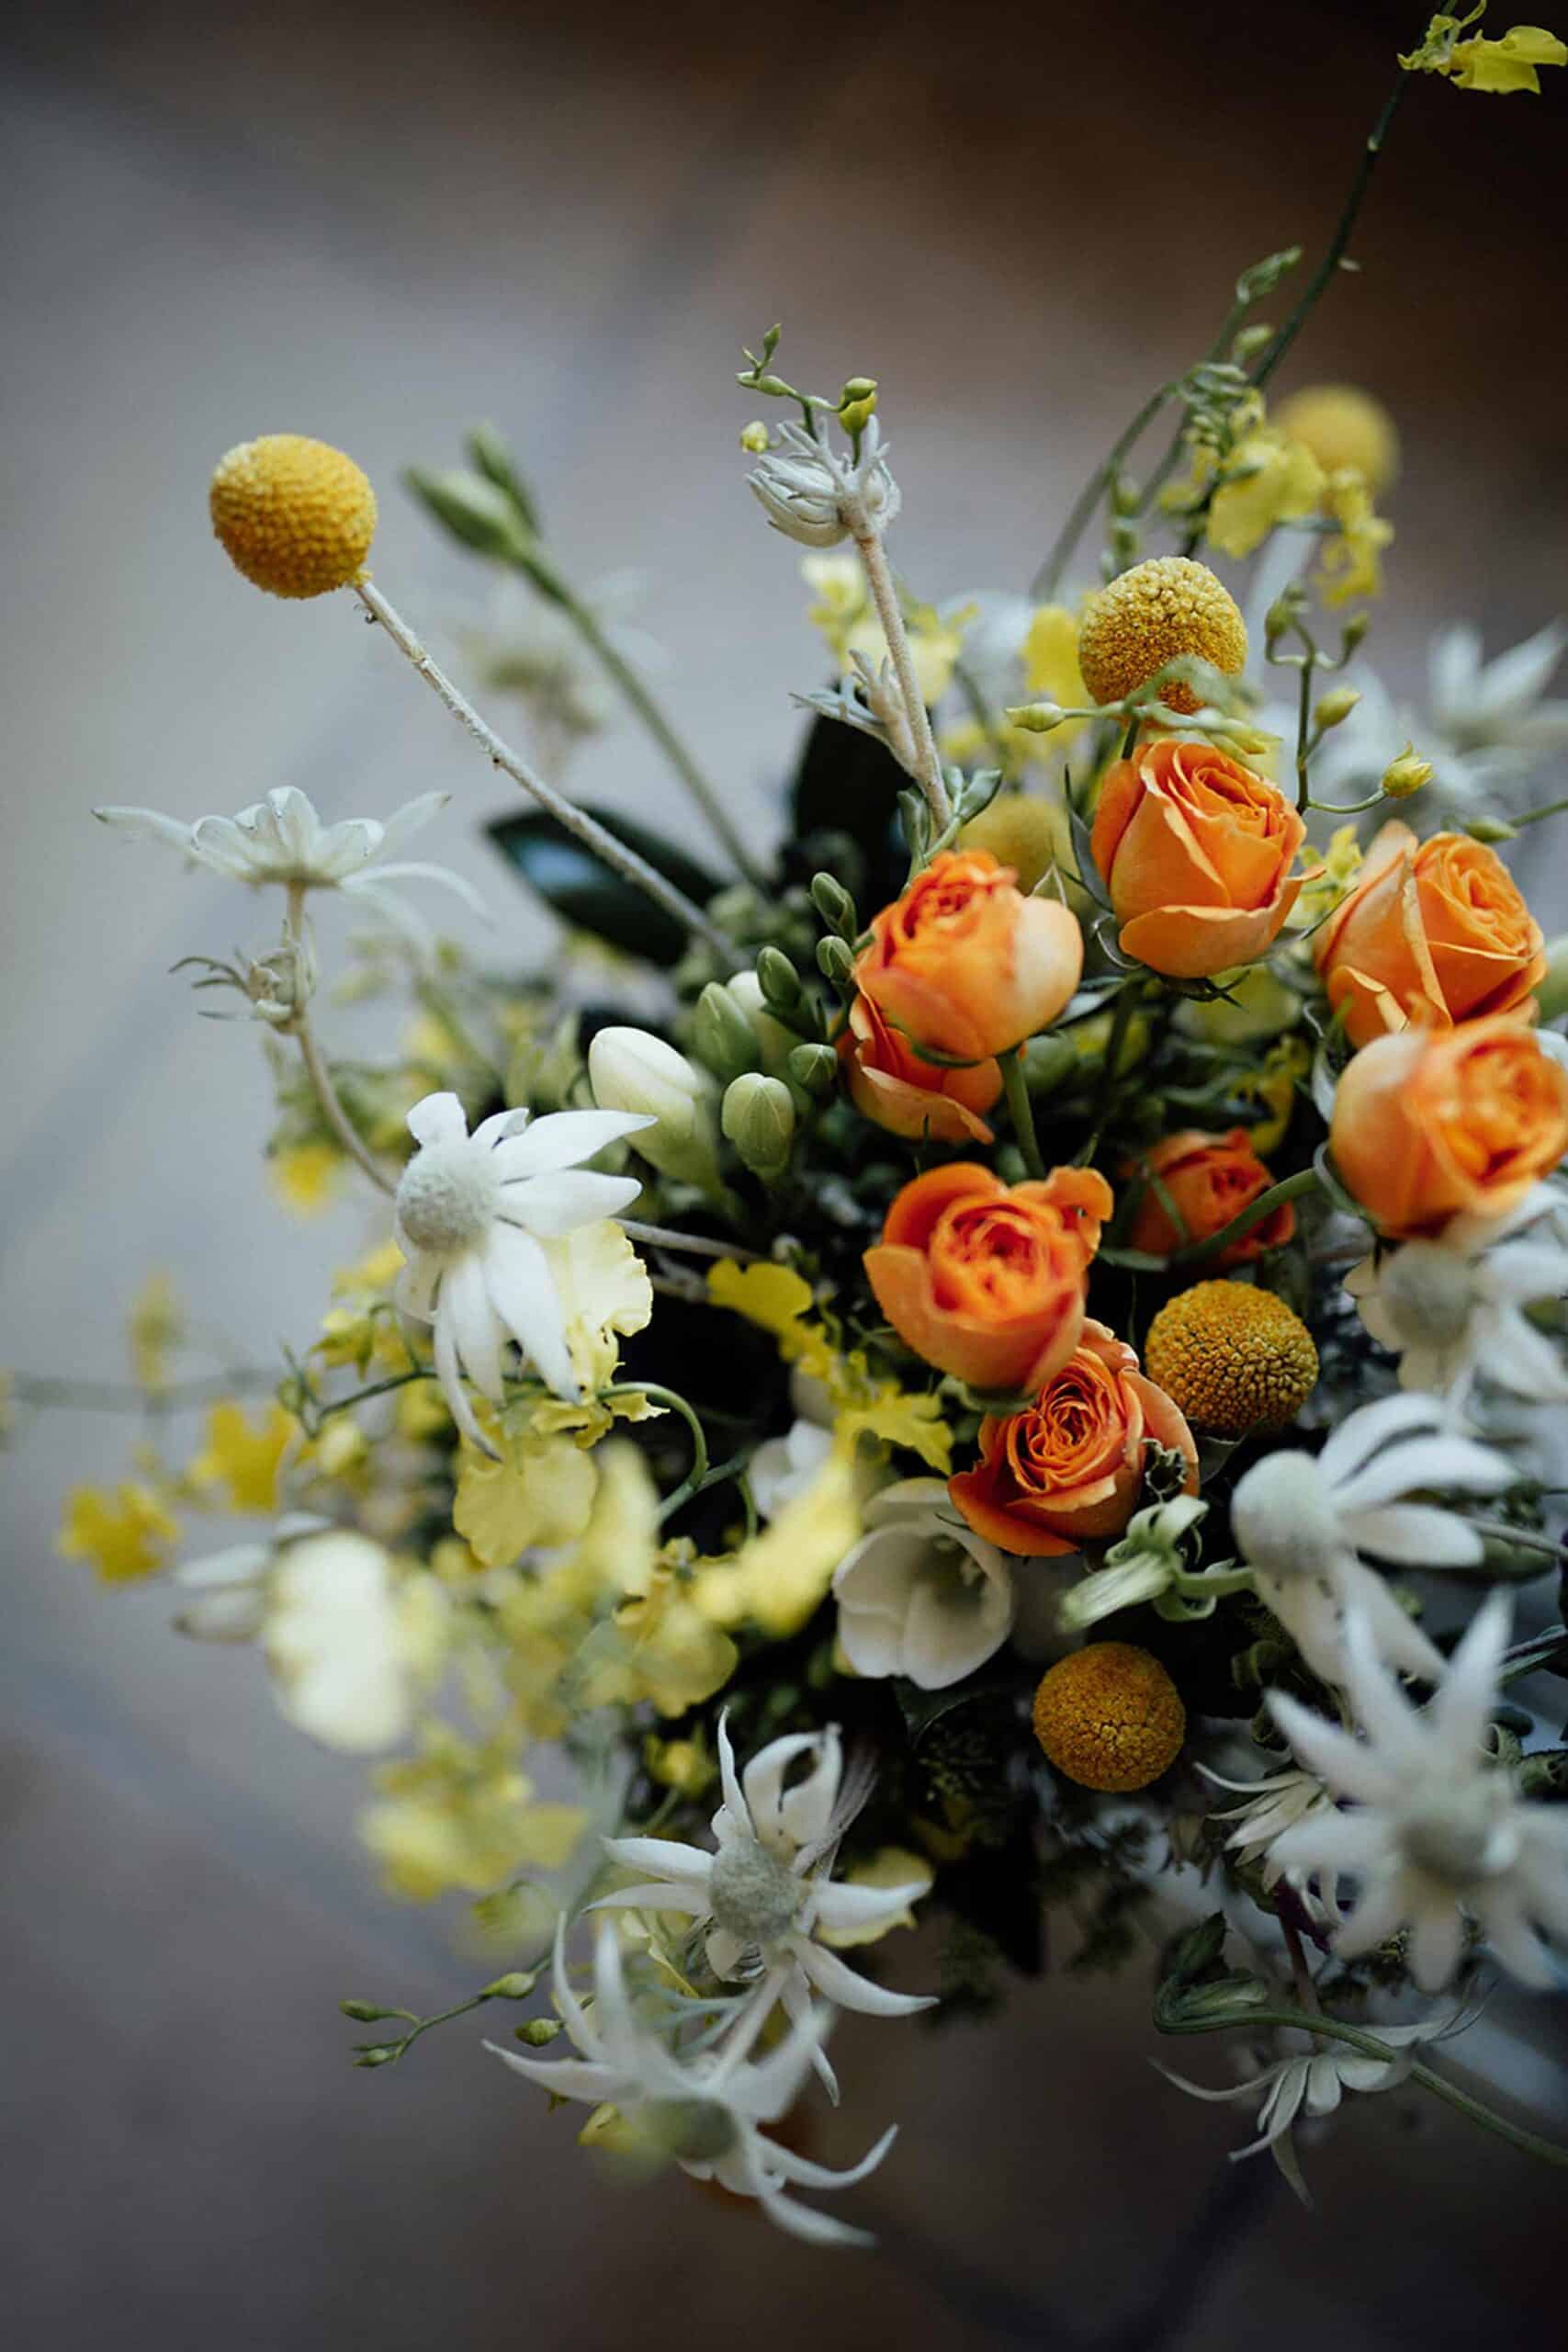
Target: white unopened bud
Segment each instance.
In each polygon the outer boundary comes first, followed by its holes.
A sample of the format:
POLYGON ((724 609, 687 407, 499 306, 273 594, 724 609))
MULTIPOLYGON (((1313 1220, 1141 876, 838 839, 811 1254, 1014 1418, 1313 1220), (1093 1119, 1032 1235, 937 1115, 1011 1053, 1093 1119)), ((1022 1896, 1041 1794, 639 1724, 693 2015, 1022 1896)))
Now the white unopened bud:
POLYGON ((762 1065, 769 1075, 778 1077, 784 1075, 790 1053, 801 1040, 769 1011, 759 976, 754 968, 749 967, 739 972, 723 984, 726 992, 745 1017, 754 1034, 762 1065))
POLYGON ((1272 1453, 1246 1473, 1235 1487, 1232 1503, 1232 1528, 1238 1549, 1248 1565, 1280 1577, 1325 1575, 1346 1548, 1338 1521, 1316 1460, 1303 1452, 1290 1451, 1272 1453))
POLYGON ((617 1026, 599 1031, 589 1046, 588 1069, 595 1101, 600 1108, 645 1114, 655 1122, 634 1138, 637 1151, 663 1173, 710 1191, 717 1189, 716 1142, 713 1086, 701 1070, 665 1041, 637 1029, 617 1026))
POLYGON ((766 454, 748 479, 772 526, 799 543, 815 548, 834 547, 857 527, 880 531, 895 519, 901 503, 898 488, 887 468, 874 418, 868 419, 858 461, 842 460, 798 425, 783 426, 780 447, 766 454))
POLYGON ((796 1120, 794 1100, 785 1082, 755 1072, 739 1077, 726 1090, 721 1113, 723 1131, 750 1170, 767 1182, 782 1174, 788 1162, 796 1120))

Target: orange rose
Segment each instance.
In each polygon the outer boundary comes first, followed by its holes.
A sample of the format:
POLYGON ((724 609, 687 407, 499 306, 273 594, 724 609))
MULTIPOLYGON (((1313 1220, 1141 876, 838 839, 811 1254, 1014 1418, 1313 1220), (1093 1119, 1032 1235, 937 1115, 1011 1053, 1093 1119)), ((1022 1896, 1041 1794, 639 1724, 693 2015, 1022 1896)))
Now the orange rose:
POLYGON ((994 1057, 962 1067, 941 1067, 922 1061, 863 994, 854 999, 837 1046, 852 1099, 863 1116, 893 1133, 912 1138, 989 1144, 993 1132, 980 1114, 990 1108, 1002 1090, 1002 1074, 994 1057))
POLYGON ((1462 1211, 1495 1216, 1513 1206, 1568 1150, 1568 1075, 1517 1014, 1503 1014, 1438 1032, 1414 1025, 1375 1040, 1353 1057, 1339 1080, 1331 1124, 1330 1150, 1339 1177, 1373 1223, 1393 1238, 1432 1233, 1462 1211))
POLYGON ((926 1361, 983 1390, 1032 1391, 1071 1355, 1082 1329, 1086 1272, 1113 1202, 1104 1177, 1090 1170, 1057 1169, 1048 1180, 1006 1186, 983 1165, 957 1162, 929 1171, 904 1187, 889 1208, 881 1242, 864 1254, 867 1274, 880 1307, 905 1343, 926 1361))
POLYGON ((1082 967, 1082 939, 1077 919, 1056 897, 1025 897, 1017 889, 1014 870, 1001 865, 987 851, 946 852, 931 860, 897 901, 873 919, 871 942, 854 964, 856 984, 884 1017, 920 1046, 965 1061, 980 1062, 1020 1044, 1055 1019, 1076 989, 1082 967))
MULTIPOLYGON (((1251 1148, 1247 1129, 1237 1126, 1223 1136, 1190 1129, 1167 1136, 1144 1156, 1134 1171, 1159 1180, 1160 1192, 1151 1182, 1143 1195, 1126 1237, 1134 1250, 1164 1255, 1183 1245, 1208 1240, 1269 1188, 1274 1179, 1251 1148), (1163 1191, 1180 1220, 1179 1228, 1167 1211, 1163 1191)), ((1233 1266, 1288 1241, 1295 1230, 1294 1207, 1287 1201, 1213 1260, 1214 1267, 1233 1266)))
POLYGON ((949 1496, 972 1530, 1006 1551, 1029 1556, 1078 1552, 1085 1539, 1122 1533, 1138 1502, 1148 1447, 1156 1444, 1181 1452, 1189 1464, 1186 1490, 1197 1493, 1197 1450, 1184 1417, 1166 1393, 1140 1373, 1136 1352, 1097 1321, 1085 1321, 1080 1343, 1027 1410, 1005 1417, 987 1416, 980 1427, 978 1464, 949 1480, 949 1496))
POLYGON ((1314 952, 1333 1010, 1343 1013, 1346 1035, 1359 1047, 1413 1021, 1441 1028, 1513 1009, 1526 1001, 1545 973, 1542 933, 1496 852, 1461 834, 1439 833, 1420 844, 1409 828, 1396 820, 1385 825, 1370 847, 1357 884, 1318 932, 1314 952))
POLYGON ((1302 817, 1273 784, 1207 743, 1162 738, 1144 745, 1109 769, 1101 789, 1090 839, 1093 854, 1121 926, 1119 944, 1123 954, 1168 977, 1190 978, 1212 975, 1257 958, 1279 934, 1305 878, 1290 871, 1306 832, 1302 817))

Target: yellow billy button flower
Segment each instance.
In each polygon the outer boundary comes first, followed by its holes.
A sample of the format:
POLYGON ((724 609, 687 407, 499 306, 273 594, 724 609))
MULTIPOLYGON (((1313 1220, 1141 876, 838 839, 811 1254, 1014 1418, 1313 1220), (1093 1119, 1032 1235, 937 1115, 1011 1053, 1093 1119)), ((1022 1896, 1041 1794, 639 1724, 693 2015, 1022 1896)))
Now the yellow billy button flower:
MULTIPOLYGON (((1078 664, 1088 691, 1096 703, 1115 702, 1146 682, 1167 663, 1180 655, 1195 655, 1229 676, 1241 673, 1248 651, 1246 625, 1235 600, 1209 567, 1187 558, 1164 557, 1144 561, 1112 580, 1089 601, 1078 641, 1078 664)), ((1168 707, 1190 713, 1200 707, 1200 698, 1190 686, 1174 682, 1162 695, 1168 707)))
POLYGON ((1149 1652, 1119 1641, 1089 1645, 1059 1660, 1045 1675, 1036 1691, 1032 1717, 1035 1735, 1049 1761, 1065 1778, 1100 1792, 1130 1792, 1149 1785, 1169 1769, 1182 1747, 1186 1725, 1184 1704, 1168 1671, 1149 1652))
POLYGON ((288 434, 266 435, 233 447, 220 462, 211 479, 209 503, 214 532, 236 567, 252 583, 280 597, 309 598, 351 584, 360 577, 368 558, 378 515, 373 485, 356 464, 340 450, 308 437, 288 434))
POLYGON ((1171 1397, 1190 1421, 1218 1435, 1241 1436, 1258 1429, 1281 1427, 1293 1418, 1311 1394, 1319 1374, 1316 1350, 1305 1326, 1282 1299, 1248 1283, 1213 1279, 1197 1284, 1167 1302, 1150 1326, 1144 1351, 1146 1374, 1171 1397))
POLYGON ((1274 418, 1279 430, 1306 447, 1327 475, 1350 467, 1361 475, 1375 498, 1390 486, 1398 471, 1399 446, 1397 431, 1389 412, 1366 391, 1350 385, 1330 383, 1303 388, 1281 403, 1274 418))

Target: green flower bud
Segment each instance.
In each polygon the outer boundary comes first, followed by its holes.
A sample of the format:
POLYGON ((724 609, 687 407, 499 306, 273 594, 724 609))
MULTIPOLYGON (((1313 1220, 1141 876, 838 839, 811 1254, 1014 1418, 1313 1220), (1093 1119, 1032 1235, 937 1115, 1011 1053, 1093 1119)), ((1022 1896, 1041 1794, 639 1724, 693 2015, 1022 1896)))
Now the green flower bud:
POLYGON ((862 433, 876 409, 877 400, 874 392, 866 397, 846 402, 839 411, 840 423, 846 432, 855 435, 862 433))
POLYGON ((339 2004, 341 2014, 355 2021, 367 2023, 379 2021, 403 2014, 397 2010, 354 1999, 343 1999, 339 2004))
POLYGON ((1274 330, 1267 323, 1261 322, 1243 329, 1235 337, 1232 345, 1232 356, 1239 364, 1245 365, 1274 340, 1274 330))
POLYGON ((1568 1012, 1568 934, 1562 934, 1547 944, 1545 951, 1547 968, 1536 992, 1540 1022, 1544 1024, 1555 1022, 1568 1012))
POLYGON ((1517 838, 1517 828, 1501 819, 1479 817, 1466 821, 1462 829, 1471 838, 1488 845, 1502 844, 1517 838))
POLYGON ((1361 698, 1359 691, 1348 687, 1340 687, 1333 690, 1319 700, 1313 716, 1318 729, 1326 730, 1342 724, 1350 715, 1361 698))
MULTIPOLYGON (((770 1075, 782 1076, 789 1056, 799 1041, 796 1031, 776 1018, 768 1009, 758 972, 749 969, 734 974, 723 986, 749 1023, 756 1039, 762 1069, 770 1075)), ((756 1056, 749 1067, 756 1067, 756 1056)))
POLYGON ((558 2019, 541 2017, 527 2020, 513 2029, 513 2037, 529 2047, 539 2048, 547 2046, 558 2037, 563 2029, 558 2019))
POLYGON ((509 1972, 499 1977, 484 1988, 480 1998, 523 1999, 529 1996, 536 1984, 539 1972, 536 1970, 509 1972))
POLYGON ((1062 723, 1066 715, 1060 706, 1053 702, 1042 701, 1032 705, 1008 707, 1004 714, 1009 724, 1026 731, 1042 733, 1049 731, 1062 723))
POLYGON ((863 376, 858 376, 846 379, 840 394, 840 409, 845 403, 873 399, 878 390, 877 379, 863 376))
POLYGON ((631 1141, 637 1154, 665 1174, 711 1192, 718 1189, 713 1090, 707 1076, 664 1041, 628 1026, 600 1030, 588 1050, 589 1077, 598 1107, 651 1116, 655 1125, 638 1131, 631 1141))
POLYGON ((1267 609, 1264 625, 1266 638, 1271 644, 1288 633, 1294 624, 1296 614, 1294 604, 1288 595, 1280 598, 1267 609))
POLYGON ((504 560, 527 552, 527 540, 513 501, 493 482, 457 469, 435 474, 411 468, 405 477, 409 488, 454 537, 485 555, 504 560))
POLYGON ((812 878, 810 895, 818 914, 829 928, 842 937, 852 941, 858 934, 860 926, 854 900, 838 878, 827 871, 818 871, 812 878))
MULTIPOLYGON (((1404 750, 1386 769, 1382 779, 1382 789, 1385 796, 1397 798, 1410 797, 1423 788, 1430 780, 1434 771, 1432 763, 1416 753, 1413 744, 1407 743, 1404 750)), ((1513 838, 1513 831, 1511 827, 1501 838, 1513 838)))
POLYGON ((761 420, 753 420, 742 429, 739 437, 740 448, 751 454, 761 454, 766 452, 770 446, 768 428, 761 420))
POLYGON ((705 1066, 725 1084, 757 1066, 761 1055, 755 1027, 724 984, 710 982, 700 994, 694 1016, 694 1035, 696 1051, 705 1066))
POLYGON ((795 1104, 787 1084, 779 1080, 752 1072, 737 1079, 726 1091, 721 1108, 721 1128, 749 1169, 765 1182, 776 1181, 788 1163, 796 1121, 795 1104))
POLYGON ((824 1098, 832 1092, 837 1083, 839 1057, 831 1046, 819 1043, 797 1045, 789 1054, 786 1064, 789 1078, 808 1095, 824 1098))
POLYGON ((757 957, 756 971, 766 1004, 786 1017, 799 1011, 804 998, 804 989, 799 974, 790 958, 778 947, 769 944, 761 949, 757 957))
POLYGON ((1021 1065, 1031 1093, 1049 1093, 1061 1085, 1078 1068, 1078 1055, 1070 1035, 1044 1033, 1032 1038, 1021 1047, 1021 1065))
POLYGON ((377 2067, 394 2061, 401 2054, 401 2044, 389 2042, 367 2046, 359 2051, 353 2062, 356 2067, 367 2068, 377 2067))
POLYGON ((818 941, 816 953, 818 965, 824 977, 836 987, 848 987, 851 983, 854 962, 853 951, 847 941, 838 936, 829 936, 818 941))

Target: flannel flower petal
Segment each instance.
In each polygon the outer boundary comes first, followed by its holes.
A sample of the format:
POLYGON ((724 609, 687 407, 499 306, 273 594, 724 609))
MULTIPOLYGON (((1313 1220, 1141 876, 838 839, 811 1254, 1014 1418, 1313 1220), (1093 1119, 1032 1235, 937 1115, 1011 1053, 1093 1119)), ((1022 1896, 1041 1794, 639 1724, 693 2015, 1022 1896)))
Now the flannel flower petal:
POLYGON ((572 1992, 565 1962, 564 1917, 557 1928, 554 1981, 561 2016, 577 2057, 541 2062, 490 2042, 487 2046, 522 2076, 558 2098, 614 2106, 634 2135, 650 2150, 674 2156, 687 2173, 757 2202, 771 2222, 789 2233, 813 2244, 868 2244, 867 2234, 796 2202, 787 2192, 795 2186, 828 2190, 853 2186, 876 2168, 892 2144, 897 2127, 887 2130, 859 2165, 836 2172, 796 2154, 765 2134, 792 2107, 819 2055, 831 2014, 806 2005, 784 2038, 760 2061, 749 2054, 771 2008, 749 2001, 717 2046, 683 2053, 637 2017, 626 1984, 616 1930, 601 1921, 594 1948, 594 1998, 588 2007, 572 1992))
POLYGON ((555 1113, 533 1121, 526 1110, 495 1114, 470 1134, 456 1093, 425 1096, 407 1115, 418 1148, 405 1167, 397 1191, 395 1227, 408 1262, 399 1278, 398 1301, 406 1313, 433 1325, 436 1374, 456 1423, 472 1442, 490 1453, 461 1382, 464 1373, 492 1404, 503 1403, 502 1351, 513 1340, 555 1395, 576 1403, 581 1396, 569 1345, 566 1316, 551 1253, 553 1243, 624 1211, 640 1189, 637 1180, 598 1173, 581 1165, 604 1147, 650 1124, 638 1114, 600 1111, 555 1113))
POLYGON ((1536 1930, 1568 1943, 1568 1816, 1560 1808, 1519 1799, 1509 1772, 1484 1751, 1482 1739, 1496 1702, 1496 1678, 1507 1640, 1510 1609, 1506 1595, 1497 1592, 1482 1608, 1445 1670, 1429 1706, 1415 1709, 1380 1663, 1365 1620, 1352 1612, 1346 1628, 1346 1690, 1363 1736, 1356 1739, 1282 1693, 1269 1693, 1269 1705, 1302 1762, 1350 1804, 1346 1811, 1310 1814, 1277 1834, 1269 1854, 1292 1881, 1343 1871, 1358 1881, 1358 1901, 1332 1947, 1346 1959, 1366 1953, 1404 1929, 1411 1977, 1421 1991, 1437 1992, 1450 1980, 1464 1952, 1467 1919, 1477 1922, 1501 1963, 1527 1984, 1549 1986, 1556 1974, 1536 1930))
POLYGON ((1340 1423, 1316 1457, 1299 1451, 1276 1451, 1244 1474, 1233 1497, 1233 1535, 1263 1599, 1286 1627, 1314 1672, 1335 1683, 1344 1680, 1343 1620, 1351 1605, 1360 1612, 1382 1655, 1402 1669, 1435 1680, 1442 1669, 1441 1657, 1362 1555, 1423 1569, 1476 1566, 1484 1555, 1481 1534, 1452 1511, 1402 1498, 1427 1488, 1495 1495, 1514 1482, 1516 1473, 1501 1454, 1453 1433, 1442 1401, 1428 1396, 1397 1396, 1360 1408, 1340 1423))
MULTIPOLYGON (((862 1939, 892 1926, 928 1891, 929 1882, 880 1886, 840 1883, 832 1875, 840 1840, 870 1789, 845 1775, 838 1730, 781 1737, 757 1753, 739 1778, 724 1714, 716 1731, 724 1801, 713 1820, 716 1851, 648 1837, 606 1840, 608 1858, 637 1875, 636 1883, 604 1896, 594 1905, 684 1913, 705 1935, 707 1962, 720 1979, 762 1979, 794 2018, 807 2014, 814 1989, 840 2007, 884 2017, 909 2015, 934 2005, 931 1998, 891 1993, 857 1973, 818 1939, 818 1931, 858 1930, 862 1939), (791 1768, 804 1768, 802 1777, 790 1781, 791 1768)), ((819 2052, 814 2061, 824 2082, 833 2090, 832 2072, 819 2052)))
POLYGON ((323 825, 309 797, 296 787, 282 786, 232 817, 207 816, 189 823, 139 807, 104 807, 94 811, 100 820, 143 839, 157 840, 180 850, 191 863, 217 875, 257 887, 279 885, 308 890, 333 889, 353 895, 423 946, 429 933, 387 883, 414 879, 433 880, 452 890, 475 912, 484 914, 483 901, 465 879, 444 866, 422 862, 388 863, 389 855, 434 817, 451 796, 434 791, 415 797, 385 820, 355 818, 323 825))

